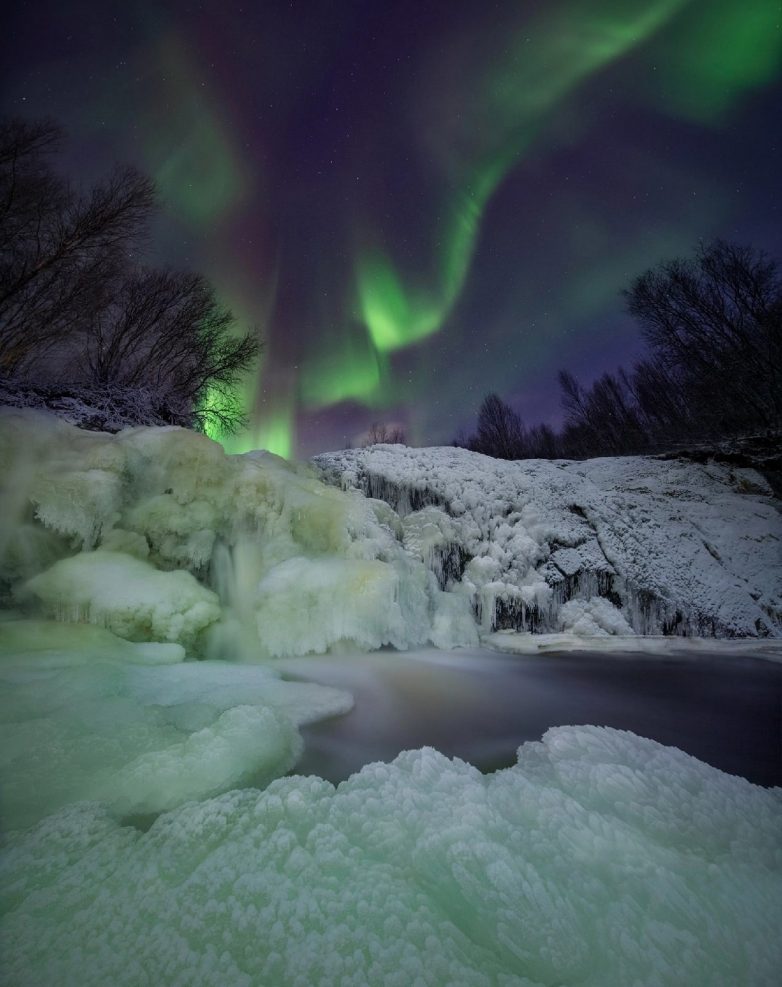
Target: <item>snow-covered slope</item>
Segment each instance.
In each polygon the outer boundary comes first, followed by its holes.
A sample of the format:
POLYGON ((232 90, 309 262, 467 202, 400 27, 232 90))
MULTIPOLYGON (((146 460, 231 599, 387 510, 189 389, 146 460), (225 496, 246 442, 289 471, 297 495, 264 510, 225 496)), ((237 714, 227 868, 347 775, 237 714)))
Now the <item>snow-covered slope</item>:
POLYGON ((433 568, 453 592, 468 594, 486 630, 509 627, 583 633, 668 633, 737 636, 779 636, 782 625, 782 520, 764 478, 752 470, 639 457, 568 461, 500 461, 458 448, 413 449, 393 444, 320 455, 314 460, 329 481, 385 501, 400 514, 404 544, 433 568))
POLYGON ((772 987, 782 965, 779 792, 764 790, 648 740, 595 726, 551 729, 540 743, 523 744, 515 767, 490 775, 429 749, 401 754, 392 764, 371 764, 335 789, 320 778, 278 779, 264 792, 246 789, 182 807, 159 818, 147 833, 121 824, 96 803, 70 806, 29 831, 8 837, 0 875, 0 944, 6 981, 16 987, 165 984, 193 987, 366 987, 438 987, 448 984, 464 987, 772 987))

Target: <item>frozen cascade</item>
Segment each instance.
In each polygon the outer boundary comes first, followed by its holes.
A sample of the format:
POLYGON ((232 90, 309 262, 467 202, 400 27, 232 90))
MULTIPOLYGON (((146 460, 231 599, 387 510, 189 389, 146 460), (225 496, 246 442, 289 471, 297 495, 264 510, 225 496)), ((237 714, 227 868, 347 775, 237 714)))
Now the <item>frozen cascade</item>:
POLYGON ((499 461, 458 448, 413 449, 393 444, 319 455, 313 459, 328 482, 384 501, 401 516, 406 545, 434 571, 442 587, 469 599, 477 620, 485 632, 508 628, 543 632, 570 631, 586 636, 613 634, 778 637, 782 632, 782 523, 767 482, 754 470, 634 457, 585 461, 499 461), (429 530, 429 537, 416 537, 417 530, 429 530))
POLYGON ((6 482, 0 492, 0 606, 31 616, 96 624, 127 640, 181 643, 191 656, 247 661, 357 648, 370 651, 388 644, 401 649, 431 643, 443 648, 477 642, 477 634, 467 599, 444 592, 436 577, 407 546, 433 540, 425 526, 408 527, 382 502, 324 484, 310 466, 296 466, 263 451, 232 457, 207 437, 179 428, 133 428, 114 435, 82 431, 42 412, 7 409, 0 411, 0 457, 6 482))
POLYGON ((605 459, 582 462, 502 462, 455 448, 415 449, 389 445, 322 455, 310 465, 294 465, 265 452, 230 457, 207 437, 176 428, 135 428, 113 435, 85 432, 43 413, 10 409, 0 413, 0 455, 8 481, 0 492, 0 605, 29 615, 95 623, 130 641, 180 642, 191 655, 247 661, 355 648, 470 645, 484 632, 508 628, 592 635, 669 634, 735 637, 778 637, 782 631, 782 523, 765 481, 753 470, 640 458, 605 459))

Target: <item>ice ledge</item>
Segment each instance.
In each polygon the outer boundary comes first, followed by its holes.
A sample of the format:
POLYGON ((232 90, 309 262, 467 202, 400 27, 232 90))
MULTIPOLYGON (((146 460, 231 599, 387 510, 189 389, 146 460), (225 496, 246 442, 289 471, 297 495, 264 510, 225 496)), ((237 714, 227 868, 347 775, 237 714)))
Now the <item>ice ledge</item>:
POLYGON ((767 481, 754 470, 723 464, 668 461, 646 457, 603 458, 581 462, 532 460, 507 463, 457 448, 413 449, 393 444, 319 455, 313 461, 328 482, 386 501, 410 525, 420 512, 438 510, 451 519, 456 536, 450 550, 466 560, 460 577, 451 579, 449 590, 468 595, 484 633, 505 629, 552 633, 571 631, 577 636, 619 635, 778 638, 782 633, 782 519, 767 481))

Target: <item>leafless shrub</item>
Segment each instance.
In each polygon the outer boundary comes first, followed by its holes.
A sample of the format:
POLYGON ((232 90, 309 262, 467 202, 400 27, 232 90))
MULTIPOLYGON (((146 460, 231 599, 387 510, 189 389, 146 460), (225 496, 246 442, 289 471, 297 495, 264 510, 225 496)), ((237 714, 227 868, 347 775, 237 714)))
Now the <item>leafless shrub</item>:
POLYGON ((361 443, 362 447, 366 447, 377 444, 405 444, 406 440, 404 430, 399 426, 387 426, 385 423, 375 422, 371 424, 365 440, 361 443))
POLYGON ((56 404, 56 391, 87 389, 92 395, 127 392, 126 412, 136 407, 141 418, 173 419, 191 426, 231 431, 242 422, 242 410, 235 396, 239 377, 250 368, 259 344, 253 332, 236 335, 234 315, 217 302, 214 290, 200 274, 141 268, 135 258, 142 252, 156 203, 153 182, 131 168, 120 168, 85 195, 79 194, 53 171, 50 159, 63 140, 56 124, 10 120, 0 124, 0 374, 12 388, 40 385, 56 404), (140 394, 167 410, 159 416, 152 407, 139 409, 140 394))

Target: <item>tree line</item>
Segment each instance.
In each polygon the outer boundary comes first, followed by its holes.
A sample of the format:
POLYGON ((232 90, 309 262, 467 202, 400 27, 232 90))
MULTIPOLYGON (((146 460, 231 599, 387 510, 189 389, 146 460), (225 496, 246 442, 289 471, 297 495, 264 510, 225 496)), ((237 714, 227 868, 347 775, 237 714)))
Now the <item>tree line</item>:
POLYGON ((221 304, 212 285, 200 274, 144 265, 143 259, 157 205, 154 182, 131 167, 117 167, 105 180, 83 194, 56 172, 51 161, 62 145, 64 135, 54 122, 0 121, 0 386, 5 396, 38 394, 39 404, 55 404, 64 398, 99 408, 109 398, 123 407, 128 423, 169 423, 202 429, 235 430, 244 418, 236 397, 236 384, 256 358, 258 343, 255 331, 239 331, 233 313, 221 304))
POLYGON ((623 293, 628 311, 638 321, 647 353, 629 369, 603 375, 586 388, 568 371, 558 373, 565 423, 559 432, 544 424, 527 429, 518 413, 496 394, 487 395, 479 410, 476 433, 453 443, 500 459, 572 458, 652 452, 692 443, 705 443, 756 433, 778 432, 782 427, 782 282, 776 262, 761 251, 719 239, 700 246, 694 257, 669 260, 638 276, 623 293))

